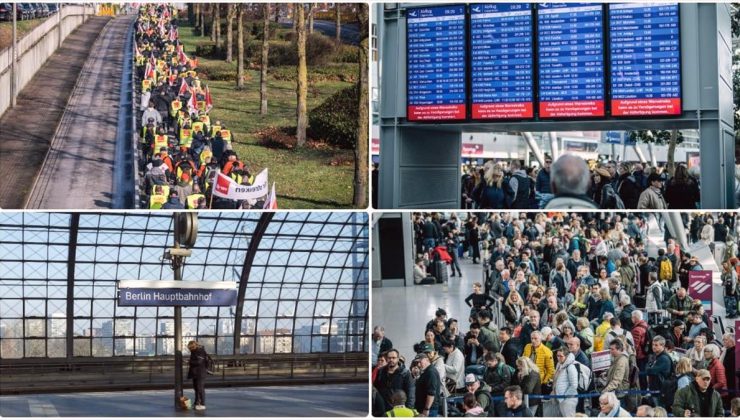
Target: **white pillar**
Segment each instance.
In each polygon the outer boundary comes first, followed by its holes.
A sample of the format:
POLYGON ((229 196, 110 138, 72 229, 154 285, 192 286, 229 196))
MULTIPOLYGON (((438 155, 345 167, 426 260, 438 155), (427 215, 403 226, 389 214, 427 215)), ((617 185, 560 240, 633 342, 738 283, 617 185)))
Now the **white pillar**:
POLYGON ((17 3, 10 3, 11 5, 13 15, 12 18, 12 39, 11 44, 12 44, 11 67, 11 84, 10 88, 11 94, 11 108, 16 106, 17 88, 16 62, 17 60, 17 13, 16 8, 21 6, 17 3))
POLYGON ((557 139, 557 133, 555 132, 549 132, 549 133, 551 148, 552 157, 553 161, 557 159, 560 155, 559 150, 557 139))
POLYGON ((541 150, 532 136, 531 132, 521 132, 522 136, 531 150, 535 156, 541 167, 544 167, 544 157, 541 150))

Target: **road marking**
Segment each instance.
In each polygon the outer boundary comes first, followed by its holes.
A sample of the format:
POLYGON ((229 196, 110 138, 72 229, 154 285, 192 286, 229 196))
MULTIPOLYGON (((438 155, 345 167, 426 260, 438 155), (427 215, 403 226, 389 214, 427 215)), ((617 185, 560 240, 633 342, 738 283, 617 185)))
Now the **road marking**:
POLYGON ((43 401, 36 399, 29 399, 28 401, 30 413, 31 417, 59 417, 59 414, 54 406, 51 402, 47 401, 43 401))

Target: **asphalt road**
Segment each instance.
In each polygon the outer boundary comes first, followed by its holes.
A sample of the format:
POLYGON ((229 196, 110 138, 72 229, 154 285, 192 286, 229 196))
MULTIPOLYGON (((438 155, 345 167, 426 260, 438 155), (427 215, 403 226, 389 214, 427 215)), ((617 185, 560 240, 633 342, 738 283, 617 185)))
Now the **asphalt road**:
POLYGON ((91 46, 92 51, 80 74, 53 139, 47 156, 26 204, 26 208, 59 209, 81 208, 88 209, 113 207, 115 156, 121 81, 123 65, 125 40, 133 17, 123 16, 110 21, 91 46))
POLYGON ((90 45, 110 18, 104 17, 93 17, 68 36, 57 51, 52 55, 18 96, 17 106, 5 112, 0 119, 0 180, 0 208, 9 209, 19 209, 23 207, 27 195, 47 153, 50 143, 76 81, 90 52, 90 45))

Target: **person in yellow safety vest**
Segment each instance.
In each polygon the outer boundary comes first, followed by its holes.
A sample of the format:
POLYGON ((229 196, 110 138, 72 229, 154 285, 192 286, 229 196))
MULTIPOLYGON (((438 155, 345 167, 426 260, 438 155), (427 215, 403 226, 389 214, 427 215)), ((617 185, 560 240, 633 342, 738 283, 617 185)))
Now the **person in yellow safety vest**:
POLYGON ((200 187, 196 183, 193 186, 193 193, 186 197, 187 209, 198 209, 198 202, 201 198, 205 198, 205 195, 201 193, 200 187))
POLYGON ((204 124, 204 133, 210 133, 211 127, 211 123, 210 118, 207 114, 203 113, 199 116, 199 120, 204 124))
POLYGON ((221 127, 221 129, 217 135, 221 137, 221 138, 225 143, 229 144, 232 142, 233 138, 230 130, 226 128, 225 124, 224 126, 221 127))
POLYGON ((209 135, 211 137, 215 137, 216 135, 221 129, 220 121, 217 121, 216 124, 212 125, 211 128, 209 135))
POLYGON ((166 193, 164 192, 165 186, 167 190, 170 190, 168 186, 159 185, 155 185, 150 196, 149 203, 149 209, 161 209, 162 207, 167 201, 169 195, 169 191, 166 193))
POLYGON ((199 156, 199 159, 200 167, 204 166, 208 161, 213 158, 213 154, 211 149, 209 146, 205 146, 199 156))
POLYGON ((191 145, 192 141, 192 130, 188 124, 186 124, 185 127, 180 129, 179 141, 179 145, 181 149, 186 148, 184 149, 189 149, 191 145))
POLYGON ((193 131, 196 132, 203 132, 204 130, 204 123, 200 121, 194 121, 191 125, 193 131))
POLYGON ((407 399, 406 393, 402 390, 397 390, 390 396, 390 401, 393 406, 393 408, 385 413, 385 417, 418 417, 419 413, 413 408, 406 407, 406 403, 407 399))
POLYGON ((164 146, 165 150, 168 146, 168 138, 163 129, 160 127, 158 134, 154 136, 154 139, 152 145, 151 151, 152 155, 159 152, 164 146))
POLYGON ((178 115, 178 110, 179 112, 182 108, 182 102, 178 99, 174 99, 171 103, 170 115, 174 118, 178 115))
POLYGON ((149 91, 151 90, 152 80, 148 79, 144 79, 141 83, 142 83, 142 91, 149 91))

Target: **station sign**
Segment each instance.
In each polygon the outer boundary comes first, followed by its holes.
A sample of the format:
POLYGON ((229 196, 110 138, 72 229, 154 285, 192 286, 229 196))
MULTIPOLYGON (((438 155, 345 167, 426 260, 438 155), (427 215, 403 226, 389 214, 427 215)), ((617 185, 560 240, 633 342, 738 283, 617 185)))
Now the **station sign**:
POLYGON ((708 270, 693 270, 688 272, 688 282, 689 284, 688 293, 692 298, 701 300, 707 314, 711 317, 713 310, 713 302, 712 271, 708 270))
POLYGON ((511 4, 498 3, 494 4, 474 4, 470 6, 471 72, 472 119, 526 119, 534 117, 534 100, 533 83, 534 75, 533 8, 531 4, 523 3, 511 4))
POLYGON ((466 95, 467 54, 466 41, 466 7, 462 5, 433 7, 407 9, 407 120, 412 121, 447 121, 464 120, 467 114, 466 95))
POLYGON ((233 282, 174 281, 123 280, 118 282, 118 306, 237 306, 237 284, 233 282))

